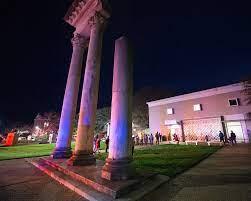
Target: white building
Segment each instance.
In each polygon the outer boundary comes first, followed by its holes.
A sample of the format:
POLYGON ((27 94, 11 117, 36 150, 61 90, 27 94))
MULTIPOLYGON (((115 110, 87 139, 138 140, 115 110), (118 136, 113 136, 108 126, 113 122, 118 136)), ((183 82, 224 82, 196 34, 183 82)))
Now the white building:
POLYGON ((246 100, 247 98, 244 92, 244 86, 241 82, 236 84, 229 85, 187 94, 159 100, 148 102, 149 112, 149 121, 150 131, 153 133, 160 132, 170 140, 172 140, 172 136, 175 132, 181 141, 190 141, 192 140, 205 141, 205 136, 208 135, 210 141, 214 141, 218 140, 218 135, 219 131, 223 131, 228 138, 231 130, 236 134, 238 142, 249 142, 251 133, 251 105, 248 105, 246 100))

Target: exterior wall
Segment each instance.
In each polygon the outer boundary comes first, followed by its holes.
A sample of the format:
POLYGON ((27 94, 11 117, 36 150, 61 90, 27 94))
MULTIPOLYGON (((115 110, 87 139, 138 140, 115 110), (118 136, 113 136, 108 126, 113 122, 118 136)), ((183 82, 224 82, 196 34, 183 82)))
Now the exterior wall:
POLYGON ((155 132, 160 131, 161 124, 162 120, 161 121, 160 115, 162 107, 157 106, 155 107, 154 107, 150 109, 149 110, 149 124, 150 132, 153 133, 157 133, 155 132))
POLYGON ((249 105, 245 105, 245 100, 244 102, 245 96, 244 98, 240 90, 236 92, 234 92, 223 94, 207 97, 196 99, 178 102, 159 106, 161 109, 161 120, 171 120, 175 119, 179 121, 181 120, 192 119, 196 119, 212 117, 217 117, 227 115, 240 114, 244 114, 248 112, 251 112, 251 106, 249 105), (228 99, 232 99, 230 98, 240 98, 240 101, 241 105, 239 106, 229 106, 228 99), (200 111, 193 111, 193 105, 195 105, 196 104, 201 104, 202 106, 202 110, 200 111), (167 112, 166 112, 167 108, 174 108, 174 114, 168 116, 167 112))
MULTIPOLYGON (((208 122, 208 125, 215 121, 214 119, 219 119, 223 116, 225 118, 224 125, 228 121, 240 121, 243 129, 245 142, 247 142, 250 137, 251 133, 251 121, 249 121, 247 117, 247 113, 251 113, 251 105, 245 105, 245 96, 241 90, 230 92, 203 97, 192 99, 187 100, 184 98, 184 101, 173 102, 171 101, 177 97, 174 97, 169 99, 171 103, 149 106, 149 124, 151 132, 162 131, 164 126, 167 131, 172 125, 166 126, 164 121, 172 122, 174 119, 178 122, 183 121, 185 127, 189 120, 199 120, 193 124, 202 124, 203 120, 208 122), (239 98, 240 102, 240 106, 230 106, 228 100, 235 98, 239 98), (192 106, 196 104, 202 104, 202 111, 194 111, 192 106), (168 115, 167 112, 167 108, 174 108, 174 114, 168 115), (235 118, 231 118, 234 114, 235 118)), ((220 123, 214 123, 214 127, 218 129, 223 130, 221 120, 216 120, 220 123)), ((212 128, 210 132, 204 128, 204 133, 208 133, 211 135, 217 130, 212 130, 212 128)), ((217 140, 217 132, 215 135, 210 137, 217 140)), ((191 96, 191 94, 182 96, 184 97, 191 96)), ((202 128, 198 128, 197 130, 202 130, 202 128)), ((203 94, 203 90, 199 93, 203 94)), ((168 101, 168 99, 164 99, 168 101)))

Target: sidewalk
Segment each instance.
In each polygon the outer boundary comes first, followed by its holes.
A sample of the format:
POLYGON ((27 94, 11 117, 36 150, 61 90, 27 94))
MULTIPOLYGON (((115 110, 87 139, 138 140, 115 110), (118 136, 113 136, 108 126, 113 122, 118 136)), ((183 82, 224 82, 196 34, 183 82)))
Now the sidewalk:
POLYGON ((74 192, 63 186, 49 177, 32 165, 27 162, 23 159, 16 159, 12 160, 6 160, 0 162, 0 201, 87 201, 74 192))
POLYGON ((228 146, 223 148, 193 168, 180 175, 161 187, 157 190, 141 200, 148 201, 152 200, 157 201, 231 201, 251 201, 251 145, 239 144, 235 146, 228 146))

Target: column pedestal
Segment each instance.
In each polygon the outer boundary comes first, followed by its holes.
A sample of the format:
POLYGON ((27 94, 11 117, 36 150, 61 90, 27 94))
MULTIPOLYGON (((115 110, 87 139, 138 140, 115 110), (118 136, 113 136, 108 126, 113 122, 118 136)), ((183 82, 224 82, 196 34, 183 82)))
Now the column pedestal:
POLYGON ((52 157, 55 159, 66 158, 70 158, 72 156, 72 152, 71 147, 58 147, 60 148, 55 148, 55 149, 52 154, 52 157))
POLYGON ((76 166, 80 166, 91 165, 95 163, 96 161, 95 156, 92 154, 91 154, 88 152, 80 150, 81 151, 74 151, 73 155, 72 156, 67 162, 68 165, 76 166))
POLYGON ((128 158, 113 160, 107 157, 106 162, 102 170, 102 174, 101 177, 108 180, 126 180, 130 178, 134 175, 135 171, 131 164, 132 160, 133 159, 128 158))

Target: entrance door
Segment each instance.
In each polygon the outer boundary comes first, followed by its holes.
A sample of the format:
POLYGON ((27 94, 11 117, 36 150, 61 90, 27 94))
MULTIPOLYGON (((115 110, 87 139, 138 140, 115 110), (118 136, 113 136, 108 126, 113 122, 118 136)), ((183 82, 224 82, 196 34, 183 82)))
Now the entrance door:
POLYGON ((172 125, 170 126, 171 140, 173 140, 173 135, 176 134, 177 135, 179 140, 182 141, 183 141, 181 129, 181 126, 177 124, 176 125, 172 125))
POLYGON ((226 124, 228 137, 230 137, 231 130, 232 131, 236 134, 236 138, 237 142, 244 142, 242 126, 241 127, 241 122, 235 121, 237 122, 233 121, 235 122, 227 122, 226 124))

